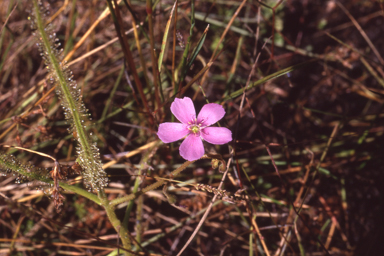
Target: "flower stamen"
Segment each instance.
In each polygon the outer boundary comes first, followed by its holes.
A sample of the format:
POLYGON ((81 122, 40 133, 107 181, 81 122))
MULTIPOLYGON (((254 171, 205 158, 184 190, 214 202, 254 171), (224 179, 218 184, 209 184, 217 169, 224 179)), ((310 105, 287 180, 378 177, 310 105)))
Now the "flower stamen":
POLYGON ((189 127, 189 129, 192 133, 196 135, 197 134, 200 132, 200 127, 196 125, 192 125, 194 126, 189 127))

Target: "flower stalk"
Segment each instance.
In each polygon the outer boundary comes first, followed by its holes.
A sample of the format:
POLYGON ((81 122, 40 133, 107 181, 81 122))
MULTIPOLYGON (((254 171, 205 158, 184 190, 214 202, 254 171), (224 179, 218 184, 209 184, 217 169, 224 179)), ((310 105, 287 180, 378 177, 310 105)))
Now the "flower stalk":
MULTIPOLYGON (((147 192, 155 189, 159 187, 167 182, 167 180, 163 179, 161 179, 156 182, 150 185, 149 185, 140 191, 131 194, 120 198, 115 199, 110 201, 110 205, 113 206, 129 201, 136 199, 139 196, 146 193, 147 192)), ((191 164, 196 161, 186 161, 169 175, 170 177, 174 177, 176 176, 184 170, 191 164)), ((202 158, 210 158, 207 156, 202 156, 202 158)))

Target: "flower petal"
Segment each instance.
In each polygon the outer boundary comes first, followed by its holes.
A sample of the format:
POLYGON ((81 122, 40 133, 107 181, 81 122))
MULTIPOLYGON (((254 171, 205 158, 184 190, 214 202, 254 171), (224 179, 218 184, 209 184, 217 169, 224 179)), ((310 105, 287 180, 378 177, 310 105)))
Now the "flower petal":
POLYGON ((202 141, 200 137, 193 134, 190 134, 181 144, 179 149, 180 153, 181 156, 185 159, 189 161, 192 161, 200 159, 204 154, 204 147, 202 141))
POLYGON ((160 139, 165 143, 168 143, 176 141, 181 139, 189 133, 189 131, 187 127, 187 125, 181 123, 167 122, 159 125, 158 133, 157 134, 160 139))
POLYGON ((176 97, 174 101, 171 105, 170 109, 174 116, 181 122, 185 124, 188 124, 188 122, 194 121, 196 117, 196 112, 193 103, 191 99, 187 97, 180 99, 176 97))
POLYGON ((221 119, 222 119, 225 114, 225 110, 224 109, 221 105, 214 103, 211 103, 204 105, 199 114, 197 120, 197 122, 202 124, 204 126, 209 126, 215 123, 221 119))
POLYGON ((208 127, 204 129, 203 129, 200 135, 204 140, 212 144, 219 145, 225 144, 231 141, 232 139, 232 134, 230 130, 224 127, 208 127))

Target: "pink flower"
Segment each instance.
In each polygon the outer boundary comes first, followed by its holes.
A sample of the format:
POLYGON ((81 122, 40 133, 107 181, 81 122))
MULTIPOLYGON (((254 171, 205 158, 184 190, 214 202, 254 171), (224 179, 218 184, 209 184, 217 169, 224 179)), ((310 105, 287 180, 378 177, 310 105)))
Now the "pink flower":
POLYGON ((157 136, 165 143, 170 143, 181 139, 186 136, 185 140, 181 144, 179 150, 182 157, 191 162, 200 158, 204 155, 204 147, 202 141, 203 140, 216 145, 226 144, 232 140, 232 134, 229 129, 222 127, 208 127, 221 119, 222 119, 225 114, 224 108, 220 105, 215 103, 211 103, 204 105, 196 119, 196 112, 192 100, 187 97, 181 99, 177 98, 171 105, 171 111, 174 115, 181 123, 168 122, 160 124, 157 136))

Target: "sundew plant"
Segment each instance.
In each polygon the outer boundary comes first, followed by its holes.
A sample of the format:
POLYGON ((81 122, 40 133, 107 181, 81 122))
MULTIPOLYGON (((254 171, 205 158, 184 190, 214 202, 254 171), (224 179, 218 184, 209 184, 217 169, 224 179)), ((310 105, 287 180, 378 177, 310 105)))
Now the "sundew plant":
POLYGON ((377 255, 381 254, 383 194, 384 65, 382 41, 384 5, 382 1, 323 1, 241 0, 237 1, 207 0, 117 0, 71 1, 7 0, 0 3, 0 255, 344 255, 377 255))

